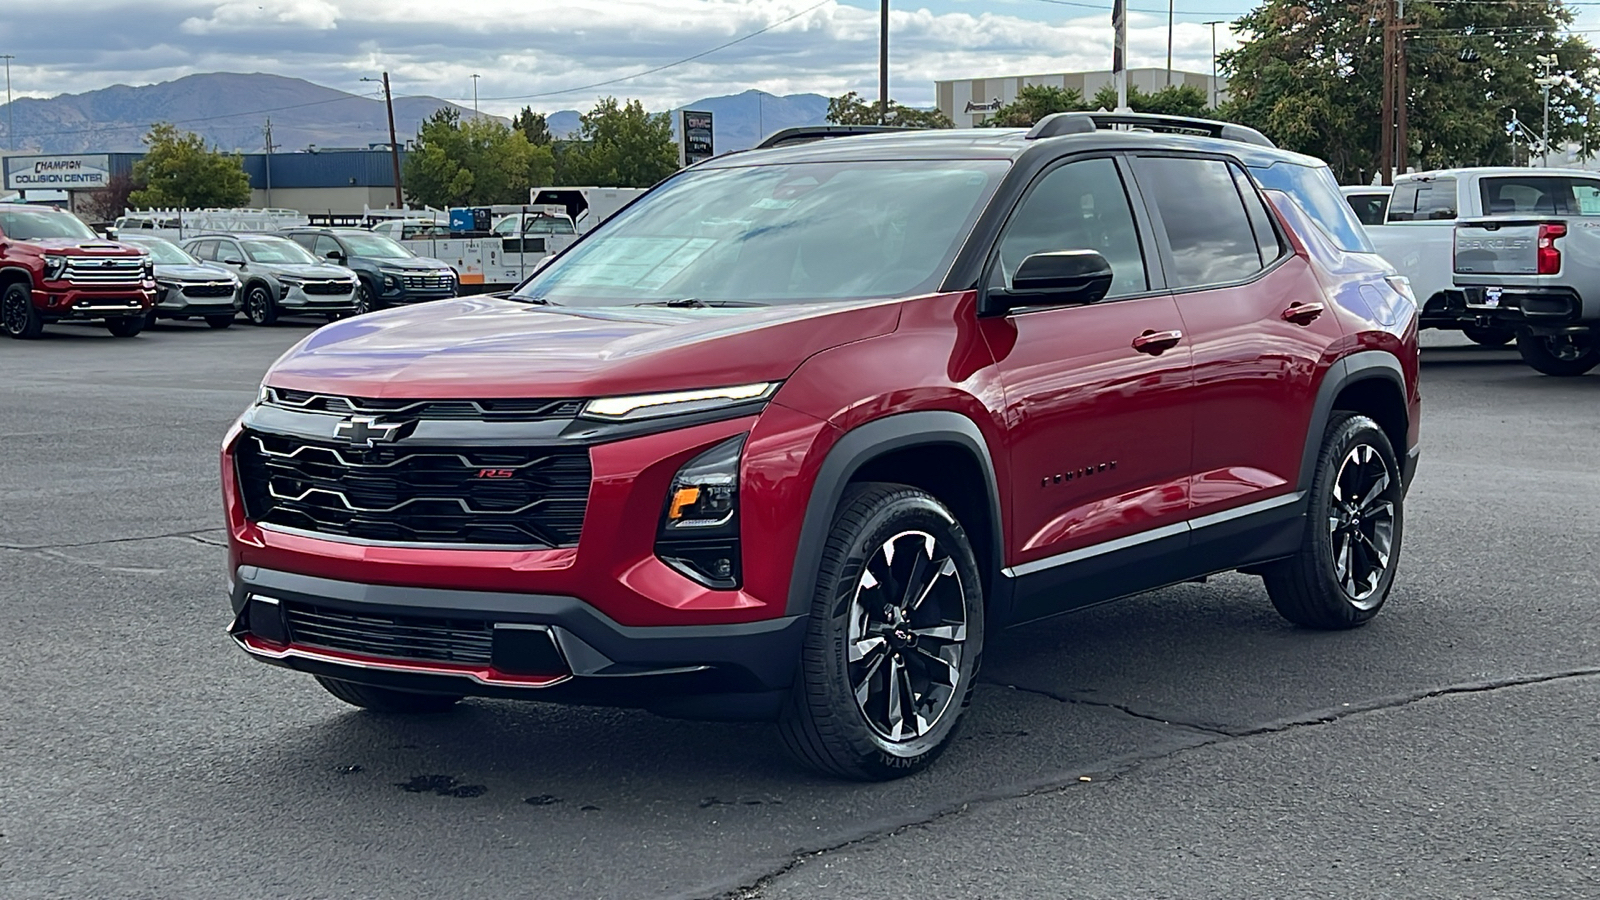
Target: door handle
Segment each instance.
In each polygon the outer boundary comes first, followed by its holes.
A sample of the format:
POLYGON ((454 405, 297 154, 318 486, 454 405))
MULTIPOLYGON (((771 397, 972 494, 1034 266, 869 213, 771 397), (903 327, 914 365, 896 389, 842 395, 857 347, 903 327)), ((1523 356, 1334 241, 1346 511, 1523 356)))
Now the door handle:
POLYGON ((1147 330, 1133 340, 1131 346, 1137 351, 1153 355, 1158 355, 1176 345, 1182 339, 1182 332, 1175 330, 1157 332, 1152 330, 1147 330))
POLYGON ((1303 326, 1308 325, 1325 312, 1325 305, 1320 302, 1312 302, 1306 303, 1294 302, 1281 313, 1281 318, 1286 321, 1303 326))

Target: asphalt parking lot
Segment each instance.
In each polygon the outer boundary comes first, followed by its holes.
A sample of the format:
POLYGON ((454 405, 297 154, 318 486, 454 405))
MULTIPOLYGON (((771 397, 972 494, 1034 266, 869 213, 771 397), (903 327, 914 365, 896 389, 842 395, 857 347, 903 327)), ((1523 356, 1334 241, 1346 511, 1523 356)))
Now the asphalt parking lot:
POLYGON ((96 328, 56 326, 40 342, 0 342, 0 898, 1133 897, 1598 897, 1600 882, 1600 373, 1565 381, 1536 375, 1510 350, 1483 350, 1442 334, 1425 339, 1423 461, 1410 497, 1401 569, 1388 607, 1369 628, 1333 635, 1293 629, 1275 615, 1258 580, 1236 575, 1170 589, 1005 634, 990 646, 976 699, 955 746, 926 774, 894 784, 830 782, 791 765, 768 727, 669 721, 643 713, 471 700, 445 716, 407 720, 354 711, 304 677, 249 661, 228 642, 215 448, 272 359, 311 329, 310 323, 224 331, 166 322, 130 341, 96 328))

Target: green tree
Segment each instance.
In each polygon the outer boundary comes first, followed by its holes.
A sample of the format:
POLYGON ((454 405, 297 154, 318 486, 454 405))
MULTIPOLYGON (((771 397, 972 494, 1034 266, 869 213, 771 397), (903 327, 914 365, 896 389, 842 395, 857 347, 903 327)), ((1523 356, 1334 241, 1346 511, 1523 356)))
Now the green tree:
MULTIPOLYGON (((1208 108, 1206 93, 1197 87, 1186 85, 1171 85, 1150 93, 1145 92, 1134 85, 1129 85, 1127 99, 1128 107, 1135 112, 1163 115, 1216 118, 1217 112, 1208 108)), ((1099 90, 1093 99, 1093 106, 1098 109, 1114 110, 1117 104, 1115 85, 1107 85, 1099 90)))
POLYGON ((202 137, 191 132, 180 132, 171 124, 157 123, 142 139, 149 148, 144 157, 133 164, 132 180, 137 187, 128 194, 126 202, 135 207, 205 208, 245 206, 250 200, 250 183, 239 156, 208 149, 202 137))
POLYGON ((489 117, 473 117, 463 121, 457 111, 443 107, 423 121, 413 150, 406 156, 404 181, 407 192, 413 202, 440 207, 527 203, 531 186, 549 184, 554 170, 554 159, 549 147, 531 145, 523 133, 489 117))
POLYGON ((512 128, 523 133, 528 142, 536 146, 549 146, 552 142, 552 136, 549 130, 546 115, 534 112, 530 107, 525 107, 512 119, 512 128))
POLYGON ((617 187, 650 187, 679 169, 677 145, 673 137, 670 113, 653 114, 646 112, 638 100, 628 100, 620 103, 612 96, 599 101, 590 112, 581 116, 576 140, 562 143, 557 158, 557 180, 560 184, 617 187))
POLYGON ((852 91, 841 96, 830 99, 826 121, 834 124, 851 125, 876 125, 881 124, 900 127, 935 128, 954 128, 953 121, 937 109, 921 109, 903 106, 891 100, 888 105, 887 116, 882 115, 882 101, 865 102, 856 92, 852 91))
POLYGON ((982 123, 980 127, 1030 127, 1046 116, 1054 113, 1085 110, 1087 106, 1084 96, 1079 90, 1043 85, 1027 85, 1019 89, 1015 100, 996 111, 982 123))
MULTIPOLYGON (((1511 163, 1511 145, 1505 130, 1513 111, 1536 133, 1540 130, 1543 106, 1536 55, 1554 55, 1559 61, 1553 72, 1564 80, 1551 90, 1551 143, 1580 139, 1597 84, 1593 50, 1582 37, 1563 33, 1573 16, 1558 0, 1459 3, 1416 0, 1406 5, 1407 22, 1418 27, 1406 37, 1409 164, 1416 169, 1511 163)), ((1371 23, 1372 5, 1344 0, 1268 0, 1237 22, 1251 39, 1220 57, 1220 68, 1230 78, 1227 117, 1258 128, 1280 145, 1326 159, 1346 183, 1368 182, 1378 168, 1383 47, 1382 30, 1371 23)))

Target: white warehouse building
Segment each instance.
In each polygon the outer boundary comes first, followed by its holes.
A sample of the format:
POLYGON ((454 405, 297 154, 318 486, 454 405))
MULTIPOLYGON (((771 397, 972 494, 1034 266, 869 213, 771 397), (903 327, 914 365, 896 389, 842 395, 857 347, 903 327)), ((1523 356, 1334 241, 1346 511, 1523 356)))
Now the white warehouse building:
MULTIPOLYGON (((1114 83, 1112 71, 1103 71, 946 80, 936 82, 937 107, 954 121, 957 127, 973 127, 986 120, 990 114, 1016 99, 1019 89, 1024 86, 1042 85, 1080 91, 1086 100, 1091 100, 1100 89, 1114 83)), ((1212 106, 1226 98, 1226 79, 1205 74, 1173 70, 1170 74, 1172 85, 1190 85, 1204 91, 1212 106)), ((1152 94, 1168 85, 1169 73, 1166 68, 1140 68, 1127 70, 1129 87, 1152 94)))

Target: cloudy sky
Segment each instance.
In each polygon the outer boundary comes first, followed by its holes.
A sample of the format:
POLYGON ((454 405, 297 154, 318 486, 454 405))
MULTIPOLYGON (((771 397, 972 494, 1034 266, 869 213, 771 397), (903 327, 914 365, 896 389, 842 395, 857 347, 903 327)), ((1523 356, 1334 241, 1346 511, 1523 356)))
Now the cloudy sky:
MULTIPOLYGON (((265 72, 298 76, 356 93, 372 91, 358 79, 388 69, 398 94, 437 96, 471 104, 474 73, 483 110, 510 115, 525 104, 538 109, 586 108, 600 95, 638 97, 655 110, 755 86, 775 94, 813 92, 834 95, 852 88, 876 96, 877 4, 871 0, 358 0, 72 0, 69 13, 58 0, 5 0, 0 23, 0 53, 13 53, 12 83, 17 95, 44 97, 120 84, 146 84, 206 71, 265 72), (765 28, 769 30, 684 64, 595 87, 701 53, 765 28)), ((1108 68, 1110 51, 1109 0, 892 0, 892 96, 902 103, 931 106, 935 79, 1108 68)), ((1253 0, 1176 0, 1175 67, 1202 72, 1211 68, 1211 20, 1235 18, 1253 5, 1253 0)), ((1167 37, 1165 0, 1130 0, 1130 63, 1164 67, 1167 37)), ((1232 46, 1226 27, 1217 27, 1219 46, 1232 46)))
MULTIPOLYGON (((0 26, 0 53, 13 53, 12 86, 18 96, 45 97, 121 84, 146 84, 206 71, 265 72, 297 76, 353 92, 371 92, 359 79, 388 69, 398 94, 438 96, 471 104, 474 72, 483 110, 509 114, 526 104, 538 109, 586 108, 604 94, 641 98, 650 108, 669 108, 698 98, 756 87, 777 94, 812 92, 834 95, 853 88, 875 97, 878 12, 873 0, 329 0, 73 0, 69 15, 58 0, 4 0, 0 26), (771 26, 770 30, 684 64, 597 88, 591 86, 675 62, 771 26)), ((891 26, 892 95, 901 103, 932 105, 934 79, 1108 68, 1110 52, 1109 0, 893 0, 891 26)), ((1212 30, 1201 22, 1235 17, 1248 9, 1253 0, 1176 0, 1175 67, 1209 72, 1212 30)), ((1133 65, 1166 65, 1166 0, 1130 0, 1130 16, 1130 52, 1133 65)), ((1225 27, 1217 27, 1219 44, 1230 45, 1225 27)))

